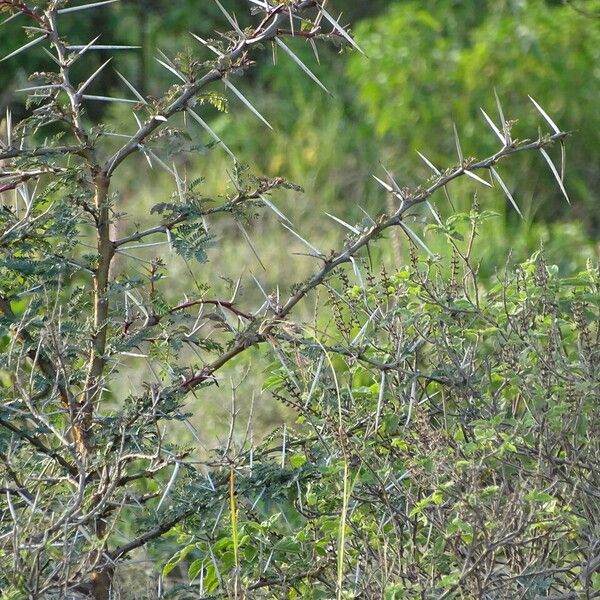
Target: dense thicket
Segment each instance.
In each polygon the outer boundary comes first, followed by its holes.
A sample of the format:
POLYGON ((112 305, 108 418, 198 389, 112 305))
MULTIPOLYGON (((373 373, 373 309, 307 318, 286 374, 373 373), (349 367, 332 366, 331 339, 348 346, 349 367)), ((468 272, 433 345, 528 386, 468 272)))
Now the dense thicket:
POLYGON ((542 1, 481 3, 475 12, 460 2, 355 2, 351 8, 356 40, 338 18, 337 3, 315 0, 190 3, 93 2, 0 0, 5 34, 1 39, 8 110, 0 128, 0 599, 206 598, 579 600, 600 597, 599 447, 600 275, 594 256, 598 146, 595 134, 599 36, 595 1, 584 6, 542 1))

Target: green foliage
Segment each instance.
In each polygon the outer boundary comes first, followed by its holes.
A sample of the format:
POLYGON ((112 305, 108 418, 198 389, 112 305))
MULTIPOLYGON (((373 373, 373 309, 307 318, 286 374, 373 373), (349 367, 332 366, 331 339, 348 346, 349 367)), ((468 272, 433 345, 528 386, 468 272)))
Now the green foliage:
MULTIPOLYGON (((356 43, 332 15, 335 2, 257 3, 238 21, 217 3, 199 12, 193 3, 29 3, 0 0, 1 11, 29 24, 25 32, 10 24, 8 52, 30 33, 41 36, 37 44, 16 55, 14 71, 0 76, 19 82, 18 68, 33 70, 31 82, 51 86, 32 91, 3 121, 0 139, 0 585, 2 600, 156 598, 128 577, 133 565, 151 561, 143 587, 167 598, 351 599, 358 598, 497 599, 593 593, 598 589, 599 473, 600 274, 580 225, 534 222, 531 207, 511 196, 517 174, 537 181, 541 162, 519 157, 557 155, 551 186, 540 177, 540 198, 565 190, 560 155, 568 137, 551 120, 582 125, 588 112, 577 103, 596 90, 597 30, 569 8, 541 2, 480 3, 478 12, 460 2, 397 2, 361 28, 371 62, 343 56, 356 43), (471 99, 491 109, 494 83, 511 110, 533 118, 499 124, 487 139, 473 129, 471 99), (133 82, 112 74, 97 46, 74 50, 72 44, 91 40, 97 28, 107 43, 140 41, 145 49, 118 64, 133 82), (393 162, 408 174, 377 180, 387 195, 385 204, 370 181, 376 162, 419 147, 434 159, 421 173, 408 158, 393 162), (288 418, 282 426, 257 422, 254 406, 279 405, 288 418), (453 113, 467 137, 438 142, 438 129, 453 113), (234 28, 206 42, 172 35, 186 29, 234 28), (307 181, 307 202, 289 218, 280 200, 296 205, 301 188, 283 177, 307 181), (275 66, 252 70, 267 50, 282 48, 275 66), (337 94, 335 102, 312 90, 316 76, 337 94), (213 427, 211 403, 229 416, 226 428, 213 427), (566 97, 585 70, 591 70, 585 92, 566 97), (530 91, 554 117, 538 107, 520 105, 530 91), (578 36, 573 57, 562 37, 578 36), (343 55, 338 68, 326 66, 336 52, 343 55), (515 205, 527 214, 514 228, 515 205), (313 51, 328 43, 317 66, 313 51), (264 114, 279 129, 266 131, 264 114)), ((375 14, 388 3, 360 1, 351 6, 354 15, 375 14)), ((587 153, 593 134, 581 135, 587 153)), ((578 170, 585 151, 574 152, 578 170)))
MULTIPOLYGON (((598 184, 597 171, 592 167, 597 161, 598 148, 595 132, 599 126, 597 113, 589 110, 600 90, 597 66, 600 60, 600 21, 585 17, 570 6, 549 6, 541 0, 523 2, 500 2, 492 7, 478 2, 478 10, 455 7, 452 2, 394 3, 385 14, 361 24, 356 34, 370 58, 368 62, 355 55, 350 59, 349 72, 378 135, 385 140, 398 168, 410 172, 405 160, 406 151, 426 150, 433 162, 439 162, 455 150, 450 128, 455 121, 467 156, 489 152, 495 142, 493 132, 484 133, 480 106, 499 123, 493 93, 495 88, 504 106, 509 106, 520 116, 513 128, 515 138, 529 137, 539 116, 526 97, 531 96, 549 111, 566 130, 580 132, 569 162, 571 186, 585 202, 577 208, 585 213, 589 227, 595 231, 598 227, 595 194, 598 184), (440 136, 440 127, 449 134, 440 136)), ((510 189, 529 181, 536 181, 536 207, 544 206, 542 214, 551 217, 564 208, 550 176, 542 177, 539 160, 530 157, 507 179, 510 189)))
POLYGON ((218 504, 180 528, 182 549, 166 564, 165 575, 185 561, 191 581, 219 597, 240 589, 255 589, 261 598, 331 598, 335 592, 342 526, 344 530, 343 597, 438 598, 514 597, 524 591, 527 599, 555 591, 586 591, 586 551, 600 525, 595 507, 596 475, 589 475, 598 455, 598 423, 600 272, 596 266, 565 278, 538 252, 487 291, 479 290, 470 264, 463 260, 435 263, 417 259, 395 274, 367 272, 368 286, 356 288, 342 271, 331 309, 344 317, 327 334, 307 333, 281 346, 281 364, 265 384, 277 398, 296 409, 300 418, 269 465, 249 467, 247 453, 235 482, 241 560, 238 569, 233 562, 231 524, 218 504), (343 520, 343 488, 349 488, 349 515, 343 520))

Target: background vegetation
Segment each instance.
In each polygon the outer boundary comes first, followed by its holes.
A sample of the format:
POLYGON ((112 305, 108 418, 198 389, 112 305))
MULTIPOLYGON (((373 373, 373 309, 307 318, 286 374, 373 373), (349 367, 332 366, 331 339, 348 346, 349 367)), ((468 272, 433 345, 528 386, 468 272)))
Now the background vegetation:
MULTIPOLYGON (((497 167, 503 181, 492 189, 466 176, 411 207, 403 219, 419 237, 387 225, 347 266, 342 262, 293 314, 283 316, 275 334, 233 361, 193 394, 171 399, 164 408, 164 432, 154 439, 152 419, 139 429, 140 457, 123 475, 134 482, 110 506, 120 503, 118 528, 68 547, 73 555, 97 558, 70 574, 64 554, 16 552, 19 517, 36 496, 10 501, 26 472, 41 497, 48 494, 47 514, 74 494, 46 481, 44 460, 29 473, 25 432, 31 426, 14 374, 15 344, 21 343, 23 363, 41 341, 52 303, 69 313, 65 333, 86 349, 84 315, 90 306, 83 274, 31 301, 20 293, 37 285, 73 248, 68 243, 32 248, 21 239, 2 247, 0 297, 10 303, 2 309, 2 485, 8 500, 2 506, 2 600, 32 597, 31 580, 62 562, 72 598, 84 592, 72 583, 97 565, 100 547, 119 565, 113 593, 118 597, 287 598, 592 598, 600 596, 598 498, 598 256, 600 235, 599 186, 600 2, 586 1, 503 0, 494 2, 329 0, 327 11, 349 27, 364 56, 338 35, 318 45, 319 64, 307 39, 285 41, 332 94, 326 94, 281 50, 273 62, 269 43, 251 57, 257 64, 230 77, 274 128, 272 132, 231 92, 194 107, 227 146, 228 152, 188 115, 175 125, 187 134, 153 138, 151 157, 139 151, 114 174, 115 204, 110 236, 117 241, 178 213, 181 190, 173 189, 173 169, 186 183, 185 197, 202 208, 190 217, 195 226, 156 246, 138 247, 113 259, 112 280, 165 322, 142 351, 135 340, 122 347, 99 413, 97 448, 109 443, 125 422, 148 409, 148 391, 178 380, 193 355, 176 340, 195 318, 174 315, 174 307, 194 297, 228 298, 237 287, 236 308, 246 314, 292 296, 316 268, 305 243, 280 224, 282 219, 324 254, 349 246, 382 217, 402 209, 400 195, 415 199, 425 189, 457 163, 457 131, 462 163, 495 155, 499 141, 480 109, 503 131, 497 97, 517 149, 523 140, 551 142, 548 118, 568 133, 565 192, 540 152, 517 152, 497 167), (249 202, 237 213, 236 194, 244 196, 273 187, 276 211, 249 202), (127 542, 159 527, 162 535, 129 550, 127 542), (33 310, 34 338, 23 341, 20 326, 33 310), (147 459, 157 438, 168 449, 169 458, 147 459), (13 260, 36 255, 34 270, 13 260)), ((158 62, 179 57, 175 71, 191 57, 214 58, 190 33, 223 41, 213 32, 230 32, 232 25, 216 3, 121 0, 97 9, 63 15, 60 33, 70 44, 85 44, 101 33, 98 44, 141 46, 127 51, 97 51, 72 66, 72 81, 83 81, 113 55, 113 62, 95 77, 86 94, 131 98, 117 70, 147 99, 161 98, 178 76, 158 62)), ((14 124, 31 118, 36 105, 21 89, 40 81, 29 74, 56 70, 52 60, 39 45, 0 64, 0 89, 1 139, 5 141, 14 124)), ((131 103, 90 102, 84 106, 86 123, 104 123, 103 149, 110 157, 138 128, 131 103)), ((205 357, 232 347, 244 318, 214 309, 215 346, 198 346, 205 357)), ((93 244, 89 220, 61 215, 44 225, 50 238, 93 244)), ((28 40, 18 17, 0 29, 0 56, 6 56, 28 40)), ((221 2, 242 28, 259 22, 246 1, 221 2)), ((14 191, 0 192, 9 228, 14 191)), ((73 355, 73 385, 80 385, 84 365, 73 355)), ((546 148, 561 175, 561 144, 546 148)), ((85 186, 75 171, 56 187, 85 186)), ((45 421, 31 429, 41 439, 53 439, 45 421)), ((52 426, 66 431, 66 425, 44 404, 52 426)), ((130 305, 132 331, 137 334, 139 307, 130 305)), ((27 516, 33 531, 47 522, 27 516)), ((50 123, 47 136, 59 134, 61 126, 50 123)))

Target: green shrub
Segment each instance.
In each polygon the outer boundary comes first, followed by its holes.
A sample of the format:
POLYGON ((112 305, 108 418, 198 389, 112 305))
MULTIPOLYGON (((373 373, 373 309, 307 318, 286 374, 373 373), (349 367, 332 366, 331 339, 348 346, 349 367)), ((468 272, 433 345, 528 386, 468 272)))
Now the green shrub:
MULTIPOLYGON (((278 190, 301 191, 281 177, 263 177, 242 165, 204 119, 225 108, 228 97, 212 84, 222 83, 262 124, 269 124, 230 79, 249 70, 262 47, 274 44, 312 79, 316 77, 282 40, 290 36, 357 47, 320 1, 304 0, 274 6, 258 1, 252 27, 244 29, 218 4, 233 31, 203 44, 205 53, 160 54, 160 63, 175 83, 160 97, 145 96, 123 77, 123 97, 105 97, 96 79, 109 64, 86 61, 98 46, 72 46, 60 26, 73 15, 107 4, 76 5, 51 0, 33 8, 19 0, 0 0, 1 12, 25 22, 36 43, 15 49, 14 57, 43 47, 53 58, 52 71, 34 72, 25 115, 17 120, 7 113, 0 142, 0 579, 1 600, 146 598, 402 598, 547 597, 554 592, 592 594, 598 589, 597 524, 598 270, 593 267, 566 280, 546 264, 543 253, 507 272, 494 288, 480 282, 476 245, 495 213, 480 208, 477 194, 469 210, 442 219, 430 202, 460 180, 482 189, 495 185, 515 204, 497 169, 518 155, 539 153, 548 160, 559 190, 566 195, 562 176, 546 154, 553 145, 563 149, 567 136, 538 105, 540 133, 529 141, 514 140, 508 120, 491 126, 502 140, 485 159, 466 159, 457 138, 458 163, 443 171, 436 168, 416 187, 400 188, 389 174, 381 183, 389 196, 388 208, 353 225, 330 213, 330 220, 346 236, 336 250, 320 249, 300 234, 275 203, 278 190), (255 217, 265 208, 277 216, 311 268, 289 290, 221 259, 241 238, 254 251, 255 217), (255 440, 252 406, 261 389, 245 396, 235 369, 247 376, 259 351, 271 362, 262 390, 299 414, 297 422, 255 440), (217 449, 202 447, 211 433, 205 404, 223 398, 220 387, 231 393, 230 431, 217 449), (126 103, 134 111, 135 133, 116 131, 87 111, 93 102, 126 103), (221 151, 232 159, 226 175, 204 179, 189 159, 221 151), (389 252, 388 233, 407 248, 407 258, 391 269, 375 258, 389 252), (132 204, 129 194, 132 178, 153 199, 149 214, 132 204), (135 563, 150 558, 159 574, 156 594, 135 563), (150 168, 168 175, 173 191, 163 194, 150 168), (191 123, 213 139, 208 145, 191 123), (419 207, 430 211, 426 228, 419 207), (241 424, 240 406, 251 415, 241 424), (126 164, 135 176, 121 176, 126 164)), ((278 263, 291 272, 290 257, 279 249, 278 263)), ((268 277, 277 265, 262 264, 268 277)))

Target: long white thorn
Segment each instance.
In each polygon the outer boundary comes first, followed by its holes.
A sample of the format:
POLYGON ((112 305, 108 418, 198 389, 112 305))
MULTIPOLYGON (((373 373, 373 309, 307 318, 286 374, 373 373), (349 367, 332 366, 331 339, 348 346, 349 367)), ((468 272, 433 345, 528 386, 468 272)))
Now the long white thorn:
POLYGON ((481 107, 480 110, 483 116, 492 130, 499 139, 504 146, 506 146, 506 140, 503 135, 486 112, 481 107))
POLYGON ((220 10, 237 33, 243 38, 246 38, 243 32, 234 18, 229 14, 218 0, 214 0, 220 10))
POLYGON ((540 148, 540 152, 548 164, 560 188, 562 193, 567 201, 570 206, 571 203, 567 193, 563 182, 555 166, 547 152, 544 148, 540 148))
POLYGON ((120 0, 103 0, 103 1, 72 7, 61 9, 60 8, 57 12, 58 15, 81 11, 106 5, 119 1, 120 0))
POLYGON ((363 51, 353 39, 345 30, 331 15, 322 5, 318 8, 323 15, 330 23, 339 34, 352 46, 362 54, 365 55, 364 51, 363 51))
POLYGON ((140 102, 141 103, 146 105, 147 101, 145 99, 137 90, 119 71, 115 70, 115 71, 119 77, 128 88, 136 97, 140 102))
POLYGON ((323 257, 324 255, 316 248, 296 232, 284 223, 282 223, 282 226, 286 228, 291 233, 304 244, 313 252, 319 257, 323 257))
POLYGON ((259 194, 260 199, 262 200, 265 205, 269 208, 278 216, 284 221, 292 225, 292 222, 277 208, 278 207, 262 194, 259 194))
POLYGON ((218 56, 221 57, 223 56, 223 53, 213 46, 207 41, 192 32, 190 32, 191 35, 203 45, 208 48, 214 53, 218 56))
POLYGON ((132 103, 136 105, 138 101, 129 99, 102 96, 94 95, 84 95, 80 96, 86 100, 90 100, 104 102, 132 103))
POLYGON ((112 57, 106 61, 83 83, 81 85, 78 90, 78 94, 82 94, 85 89, 89 86, 100 72, 112 61, 112 57))
POLYGON ((494 89, 494 93, 496 101, 498 111, 501 122, 505 140, 507 145, 511 143, 512 141, 510 134, 510 132, 507 121, 506 121, 499 97, 497 93, 496 89, 494 89))
POLYGON ((464 169, 464 174, 476 181, 488 187, 493 187, 490 183, 485 180, 471 171, 467 170, 469 169, 464 169))
POLYGON ((185 77, 174 68, 162 60, 155 58, 156 61, 160 64, 166 69, 172 73, 179 79, 185 83, 188 83, 185 77))
POLYGON ((400 220, 400 225, 402 229, 406 232, 408 236, 426 251, 430 258, 435 259, 435 256, 428 247, 421 239, 407 224, 400 220))
POLYGON ((560 134, 561 132, 559 128, 542 107, 530 96, 528 96, 530 100, 534 105, 538 111, 550 126, 556 134, 560 134))
POLYGON ((46 39, 48 35, 43 35, 25 44, 6 56, 0 60, 1 63, 19 54, 40 43, 46 39))
POLYGON ((502 189, 510 203, 522 219, 524 219, 523 215, 520 210, 517 204, 508 188, 497 172, 493 167, 490 167, 490 170, 494 178, 498 183, 502 189))
POLYGON ((330 218, 349 230, 350 231, 355 234, 358 235, 360 234, 359 230, 345 221, 327 212, 324 213, 330 218))
POLYGON ((226 79, 223 79, 225 86, 233 91, 236 96, 243 102, 246 107, 270 129, 273 130, 273 128, 271 125, 260 113, 231 82, 226 79))
POLYGON ((235 161, 237 162, 237 158, 224 142, 221 139, 210 127, 194 110, 189 107, 186 110, 194 120, 210 134, 213 139, 219 143, 231 157, 235 161))
POLYGON ((300 59, 280 38, 276 37, 275 42, 280 48, 286 52, 299 67, 305 73, 322 89, 329 95, 333 95, 331 93, 325 86, 316 76, 300 59))

